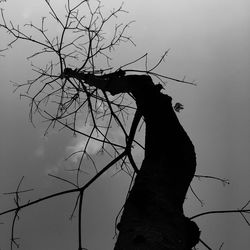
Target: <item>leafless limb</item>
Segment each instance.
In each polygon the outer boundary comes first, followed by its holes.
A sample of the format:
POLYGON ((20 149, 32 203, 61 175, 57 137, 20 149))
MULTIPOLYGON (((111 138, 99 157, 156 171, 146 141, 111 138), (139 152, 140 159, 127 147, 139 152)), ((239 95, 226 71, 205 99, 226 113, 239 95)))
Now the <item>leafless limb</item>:
POLYGON ((200 241, 202 244, 203 245, 209 250, 212 250, 212 248, 207 245, 209 244, 205 243, 201 238, 200 241))
POLYGON ((10 246, 11 250, 12 250, 15 245, 18 249, 19 248, 19 244, 18 242, 19 238, 17 237, 15 237, 15 225, 17 220, 19 220, 19 213, 21 209, 21 207, 20 203, 21 199, 20 194, 30 192, 28 191, 33 191, 33 189, 20 190, 21 185, 24 179, 24 175, 19 182, 17 186, 16 191, 12 192, 3 193, 6 195, 14 195, 14 202, 16 206, 16 208, 14 212, 14 215, 12 220, 11 231, 11 237, 10 246))
POLYGON ((202 207, 204 206, 204 203, 199 197, 194 190, 190 184, 190 189, 191 191, 195 197, 199 202, 202 207))
POLYGON ((223 186, 231 184, 230 183, 228 179, 220 178, 215 176, 205 175, 197 175, 196 173, 195 178, 196 176, 199 180, 203 178, 206 179, 211 179, 219 181, 223 184, 223 186))
POLYGON ((241 206, 243 207, 239 209, 225 210, 219 210, 209 211, 198 214, 191 217, 189 218, 193 220, 193 219, 203 216, 213 214, 223 214, 238 213, 243 216, 244 219, 248 226, 250 226, 249 219, 246 218, 246 215, 249 214, 250 214, 250 209, 246 209, 247 205, 248 206, 250 202, 249 200, 244 206, 241 206))

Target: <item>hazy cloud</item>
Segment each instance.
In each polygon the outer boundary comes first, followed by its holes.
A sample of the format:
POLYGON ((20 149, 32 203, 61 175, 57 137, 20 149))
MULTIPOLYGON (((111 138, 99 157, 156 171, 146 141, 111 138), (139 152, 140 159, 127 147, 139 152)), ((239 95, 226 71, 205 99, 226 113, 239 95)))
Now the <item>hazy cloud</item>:
POLYGON ((73 162, 77 162, 81 157, 84 150, 88 154, 92 155, 96 154, 101 148, 103 143, 99 140, 103 140, 104 138, 103 134, 105 134, 105 129, 103 128, 99 128, 100 131, 94 130, 93 132, 93 126, 88 123, 80 125, 76 128, 77 130, 78 131, 87 135, 91 135, 92 138, 90 139, 86 136, 79 134, 78 134, 72 139, 71 144, 71 145, 66 148, 67 152, 73 156, 70 157, 73 162), (94 140, 97 139, 99 139, 98 140, 94 140))
POLYGON ((45 153, 45 150, 44 145, 40 145, 35 151, 35 153, 34 153, 36 157, 43 157, 45 153))

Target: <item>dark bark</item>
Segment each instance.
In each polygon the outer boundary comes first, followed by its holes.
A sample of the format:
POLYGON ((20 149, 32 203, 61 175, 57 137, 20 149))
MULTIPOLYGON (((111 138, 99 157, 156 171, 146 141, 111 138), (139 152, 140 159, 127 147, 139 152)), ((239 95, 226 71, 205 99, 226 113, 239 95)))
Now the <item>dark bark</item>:
POLYGON ((138 110, 143 115, 146 125, 145 152, 145 157, 128 199, 126 202, 121 220, 118 225, 119 233, 118 239, 116 243, 115 250, 140 250, 138 249, 158 250, 162 249, 185 250, 191 249, 199 240, 199 230, 195 223, 186 218, 183 213, 183 205, 188 188, 195 172, 196 164, 196 159, 194 147, 190 139, 179 122, 173 109, 170 96, 160 93, 160 87, 154 85, 150 77, 146 76, 127 76, 130 83, 129 89, 134 96, 136 100, 138 110))
POLYGON ((68 69, 65 72, 66 76, 77 78, 90 85, 109 92, 113 95, 124 92, 131 93, 135 98, 138 111, 144 117, 146 125, 145 150, 145 157, 132 189, 125 204, 123 213, 120 221, 117 226, 119 234, 114 250, 189 250, 199 242, 199 230, 196 224, 184 216, 183 209, 183 205, 188 188, 195 172, 196 164, 196 158, 194 146, 187 134, 179 122, 177 117, 173 109, 170 96, 160 93, 161 85, 154 85, 151 78, 146 75, 131 75, 125 76, 123 71, 110 75, 99 76, 87 75, 68 69))

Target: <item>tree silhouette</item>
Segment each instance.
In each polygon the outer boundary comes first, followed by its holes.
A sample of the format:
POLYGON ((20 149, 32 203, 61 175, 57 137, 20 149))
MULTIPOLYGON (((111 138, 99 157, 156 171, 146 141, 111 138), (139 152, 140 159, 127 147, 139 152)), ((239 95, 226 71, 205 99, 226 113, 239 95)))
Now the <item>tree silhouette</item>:
MULTIPOLYGON (((49 10, 50 19, 43 17, 39 25, 31 23, 24 25, 32 29, 31 33, 6 20, 3 9, 1 10, 2 22, 0 28, 6 30, 12 39, 8 45, 9 48, 21 39, 39 48, 27 58, 32 61, 32 69, 37 74, 35 78, 23 83, 15 83, 16 89, 26 90, 21 95, 30 101, 30 119, 33 123, 35 113, 40 115, 49 125, 45 133, 56 125, 88 138, 81 151, 73 152, 69 157, 77 157, 79 162, 75 171, 75 182, 50 173, 52 177, 71 184, 73 188, 21 204, 20 198, 21 194, 31 189, 21 189, 22 178, 15 191, 5 194, 14 195, 15 207, 0 214, 14 213, 11 234, 11 249, 20 245, 15 235, 15 226, 20 211, 35 204, 60 196, 71 193, 78 193, 72 214, 78 214, 78 250, 84 249, 82 235, 82 222, 83 200, 85 192, 97 179, 109 169, 118 165, 120 170, 131 176, 131 185, 123 208, 116 220, 116 227, 119 232, 114 250, 129 249, 172 249, 185 250, 192 249, 199 241, 209 249, 211 249, 200 237, 199 228, 193 220, 198 217, 208 213, 239 212, 248 221, 244 214, 249 213, 248 202, 241 210, 217 211, 211 211, 188 218, 184 216, 183 205, 190 183, 195 175, 196 163, 195 149, 187 134, 179 122, 175 112, 179 112, 183 108, 183 104, 177 103, 173 106, 171 97, 163 91, 166 79, 186 84, 196 85, 192 82, 174 78, 157 73, 157 68, 163 63, 168 51, 166 51, 154 66, 149 67, 147 54, 124 65, 113 67, 111 59, 111 52, 122 43, 134 43, 126 31, 131 23, 114 25, 112 36, 105 37, 105 26, 120 14, 126 13, 122 5, 118 8, 105 15, 100 1, 92 2, 86 0, 75 2, 68 0, 65 6, 65 16, 61 18, 49 0, 44 0, 49 10), (99 151, 111 157, 111 161, 100 170, 95 167, 95 160, 89 152, 91 141, 98 142, 100 146, 99 151), (90 180, 83 183, 81 179, 83 168, 83 162, 87 159, 91 162, 96 172, 90 180), (141 166, 136 165, 133 154, 133 150, 135 146, 139 147, 144 150, 144 159, 141 166), (113 128, 119 129, 123 135, 123 143, 118 143, 110 137, 110 133, 113 128), (145 124, 145 144, 141 143, 137 138, 137 134, 140 124, 145 124), (91 128, 88 134, 79 129, 79 125, 88 124, 91 128), (144 62, 145 68, 141 69, 134 69, 133 65, 138 62, 144 62), (51 33, 47 27, 59 30, 57 34, 51 33), (40 66, 44 60, 48 60, 46 64, 40 66), (153 79, 161 82, 155 85, 153 79), (130 120, 126 122, 127 115, 130 120), (50 22, 55 22, 52 27, 50 22)), ((207 178, 217 178, 209 176, 197 176, 207 178)), ((225 179, 218 179, 226 184, 225 179)))

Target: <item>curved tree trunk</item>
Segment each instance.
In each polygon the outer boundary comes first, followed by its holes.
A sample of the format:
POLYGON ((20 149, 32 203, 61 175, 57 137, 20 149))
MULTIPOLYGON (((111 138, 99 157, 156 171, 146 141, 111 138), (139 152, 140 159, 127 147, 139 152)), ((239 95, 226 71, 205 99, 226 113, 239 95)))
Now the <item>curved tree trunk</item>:
POLYGON ((132 189, 124 206, 124 210, 120 222, 117 226, 119 234, 114 250, 189 250, 198 243, 200 233, 196 224, 184 216, 183 211, 183 205, 188 188, 195 172, 196 164, 196 159, 194 147, 191 141, 178 120, 172 106, 171 97, 160 92, 161 86, 153 84, 152 79, 146 75, 131 75, 125 76, 125 71, 119 71, 115 73, 101 76, 88 75, 66 68, 64 73, 69 77, 73 77, 83 81, 91 86, 94 86, 104 91, 109 91, 112 95, 120 93, 131 93, 135 98, 138 112, 143 116, 146 124, 145 151, 145 157, 132 189))
POLYGON ((178 120, 172 106, 170 97, 161 93, 159 87, 154 85, 150 77, 146 76, 127 76, 131 83, 129 88, 136 100, 138 110, 144 117, 146 125, 145 152, 145 157, 130 194, 125 204, 123 214, 120 222, 117 227, 119 231, 119 235, 115 246, 115 250, 164 250, 187 250, 192 248, 199 240, 199 230, 195 223, 186 218, 183 213, 183 205, 188 188, 195 172, 196 164, 196 159, 194 147, 191 141, 178 120))

